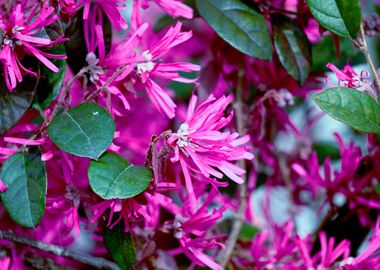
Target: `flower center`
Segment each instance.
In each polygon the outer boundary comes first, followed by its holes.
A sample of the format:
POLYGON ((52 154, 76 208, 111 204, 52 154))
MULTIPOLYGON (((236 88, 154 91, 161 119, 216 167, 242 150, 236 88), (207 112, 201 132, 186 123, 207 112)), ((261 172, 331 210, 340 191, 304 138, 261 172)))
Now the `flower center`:
POLYGON ((140 63, 136 64, 137 72, 138 75, 140 75, 146 72, 148 72, 152 71, 155 65, 152 61, 153 56, 150 54, 148 50, 142 53, 142 55, 145 59, 145 62, 140 63))
POLYGON ((176 142, 179 147, 189 146, 190 142, 189 143, 190 139, 188 136, 190 132, 189 127, 190 126, 186 123, 183 123, 179 128, 176 134, 179 138, 176 142))

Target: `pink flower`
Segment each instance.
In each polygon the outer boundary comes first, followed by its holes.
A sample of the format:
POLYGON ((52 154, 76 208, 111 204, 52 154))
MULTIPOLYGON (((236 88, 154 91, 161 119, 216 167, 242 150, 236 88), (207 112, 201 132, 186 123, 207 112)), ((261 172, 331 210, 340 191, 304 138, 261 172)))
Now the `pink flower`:
POLYGON ((194 214, 186 204, 181 208, 172 203, 167 203, 163 206, 175 216, 174 222, 166 222, 163 226, 162 231, 167 232, 173 232, 174 236, 179 241, 180 247, 168 251, 172 255, 177 255, 183 253, 196 264, 202 266, 206 266, 211 269, 218 270, 223 268, 215 262, 215 259, 205 253, 204 250, 212 250, 225 247, 216 240, 224 235, 213 235, 213 237, 208 237, 206 236, 209 229, 215 225, 223 216, 224 211, 228 208, 227 203, 218 209, 213 209, 211 213, 208 209, 213 201, 217 193, 216 189, 212 189, 205 199, 203 205, 194 214))
POLYGON ((187 19, 193 19, 193 9, 184 4, 180 1, 176 0, 134 0, 132 12, 131 17, 131 23, 133 28, 139 27, 142 23, 141 14, 140 16, 139 7, 146 9, 149 7, 149 2, 153 1, 164 11, 173 17, 183 17, 187 19))
POLYGON ((175 155, 171 160, 175 162, 179 161, 183 170, 191 204, 194 206, 196 201, 191 180, 191 173, 199 173, 208 178, 212 176, 220 179, 223 178, 223 173, 234 181, 240 184, 245 181, 240 177, 245 174, 245 170, 231 163, 237 160, 247 159, 249 160, 253 159, 253 154, 248 152, 248 146, 241 146, 248 142, 250 138, 248 135, 239 138, 239 133, 221 132, 219 130, 227 126, 231 122, 233 115, 232 111, 226 118, 224 113, 225 109, 232 101, 232 96, 223 96, 217 99, 211 94, 207 100, 202 103, 196 109, 197 97, 192 96, 188 109, 186 122, 181 125, 177 133, 172 133, 167 142, 174 148, 175 155))
POLYGON ((334 237, 327 239, 326 233, 322 231, 319 234, 320 243, 321 247, 320 251, 312 257, 310 256, 311 251, 311 247, 308 242, 308 238, 304 240, 299 239, 298 242, 300 252, 302 257, 304 261, 304 265, 305 269, 335 269, 337 270, 341 268, 335 268, 336 263, 341 263, 349 258, 350 250, 350 242, 346 240, 341 241, 334 249, 335 241, 334 237))
POLYGON ((329 63, 325 66, 335 73, 338 79, 339 86, 344 87, 353 88, 358 90, 369 94, 375 98, 376 100, 376 94, 372 86, 372 81, 371 83, 370 77, 367 71, 361 71, 360 76, 357 73, 350 65, 345 65, 342 71, 337 68, 336 66, 331 63, 329 63))
POLYGON ((185 78, 179 75, 179 72, 186 72, 199 71, 200 67, 194 64, 181 62, 167 63, 159 62, 163 56, 167 54, 170 50, 172 48, 186 41, 191 38, 193 32, 181 32, 181 27, 182 25, 179 21, 176 25, 170 28, 162 39, 148 50, 145 50, 142 54, 145 60, 145 61, 136 64, 136 73, 145 87, 152 102, 159 110, 164 112, 169 118, 174 118, 176 105, 162 87, 152 79, 156 78, 175 81, 185 83, 192 83, 197 80, 185 78))
POLYGON ((41 8, 38 15, 37 12, 40 7, 39 5, 35 6, 27 17, 22 9, 22 5, 19 4, 15 6, 9 16, 9 17, 2 16, 1 18, 0 29, 6 32, 2 41, 2 46, 0 54, 0 60, 2 61, 5 75, 6 86, 11 90, 15 88, 17 83, 22 81, 22 70, 26 73, 36 75, 36 73, 25 68, 21 63, 20 59, 24 53, 35 56, 37 58, 47 67, 54 72, 58 72, 60 70, 50 61, 46 58, 63 59, 67 56, 47 53, 37 48, 41 47, 45 47, 49 45, 56 44, 64 41, 63 36, 54 41, 44 38, 33 36, 39 32, 43 28, 57 20, 57 16, 53 15, 54 9, 53 7, 47 7, 47 3, 44 3, 41 8))
POLYGON ((122 29, 127 29, 128 26, 123 16, 120 11, 125 8, 125 5, 119 5, 125 2, 124 0, 92 0, 94 1, 88 0, 81 0, 78 5, 84 4, 83 19, 87 21, 91 15, 97 13, 97 8, 100 7, 104 12, 107 16, 111 24, 116 31, 120 31, 122 29), (94 10, 92 10, 90 14, 90 8, 92 3, 96 4, 95 5, 94 10))
POLYGON ((8 187, 7 189, 7 185, 6 187, 5 185, 1 179, 0 180, 0 192, 4 192, 7 191, 8 187))

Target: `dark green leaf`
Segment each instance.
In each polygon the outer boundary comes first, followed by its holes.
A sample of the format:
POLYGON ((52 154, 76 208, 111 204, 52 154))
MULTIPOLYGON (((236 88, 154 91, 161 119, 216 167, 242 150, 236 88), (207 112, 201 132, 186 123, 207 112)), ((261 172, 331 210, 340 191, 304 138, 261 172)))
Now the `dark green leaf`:
MULTIPOLYGON (((14 125, 24 114, 29 108, 33 100, 36 90, 38 83, 38 78, 29 75, 25 75, 22 82, 18 84, 14 90, 10 93, 7 87, 3 83, 0 92, 0 134, 4 133, 14 125)), ((36 69, 33 70, 38 72, 38 67, 36 71, 36 69)))
POLYGON ((352 41, 348 38, 340 38, 339 42, 340 50, 339 58, 337 57, 337 53, 334 45, 333 40, 331 35, 325 37, 320 41, 312 46, 312 68, 311 72, 324 72, 328 71, 326 64, 330 62, 337 66, 343 66, 347 63, 347 59, 350 59, 350 64, 353 66, 358 63, 362 63, 366 61, 362 53, 358 50, 353 47, 352 41))
POLYGON ((380 107, 372 97, 360 91, 348 88, 330 88, 314 96, 313 99, 322 110, 337 120, 347 124, 356 129, 362 132, 373 133, 380 133, 380 107))
MULTIPOLYGON (((55 73, 45 66, 42 66, 41 71, 41 76, 36 95, 36 100, 34 106, 38 108, 45 109, 50 105, 50 102, 56 98, 61 88, 65 77, 66 71, 66 59, 52 59, 51 61, 59 68, 59 72, 55 73)), ((48 51, 50 53, 62 55, 65 55, 66 53, 65 47, 63 45, 59 47, 48 51)))
POLYGON ((361 20, 361 9, 359 0, 306 0, 312 14, 320 24, 330 31, 342 37, 346 37, 357 38, 360 28, 361 20))
POLYGON ((319 143, 315 143, 313 146, 313 148, 316 152, 318 156, 318 159, 320 163, 323 163, 326 158, 328 157, 334 160, 339 159, 340 157, 340 153, 339 148, 335 145, 329 143, 325 143, 321 142, 319 143))
POLYGON ((71 154, 82 157, 87 157, 97 159, 109 146, 112 142, 115 130, 115 125, 113 120, 109 113, 99 106, 93 103, 82 103, 76 107, 55 117, 47 130, 50 137, 55 144, 62 150, 71 154))
POLYGON ((380 183, 378 183, 375 188, 375 192, 379 194, 380 194, 380 183))
POLYGON ((136 254, 135 245, 132 236, 130 232, 125 232, 124 228, 120 223, 112 229, 105 227, 104 234, 104 243, 109 253, 114 260, 122 270, 131 270, 135 269, 134 265, 136 260, 136 254))
POLYGON ((307 37, 301 28, 297 24, 287 17, 280 15, 274 15, 273 20, 274 38, 275 48, 282 66, 286 69, 289 75, 302 84, 306 81, 310 71, 312 58, 311 49, 311 45, 307 37))
POLYGON ((91 187, 95 193, 104 199, 124 199, 133 197, 143 192, 148 187, 151 182, 152 176, 151 170, 143 166, 135 166, 117 154, 111 153, 106 153, 97 161, 91 161, 88 173, 91 187))
POLYGON ((45 210, 47 187, 47 181, 45 164, 41 160, 41 155, 32 154, 16 153, 9 158, 3 165, 0 177, 9 190, 1 194, 2 201, 11 218, 17 223, 24 226, 33 228, 37 225, 43 216, 45 210))
POLYGON ((197 5, 199 13, 216 32, 218 35, 238 50, 250 56, 266 60, 271 60, 272 56, 272 47, 268 27, 263 16, 254 10, 237 0, 226 0, 222 1, 218 0, 198 0, 197 5))
POLYGON ((241 239, 248 240, 252 240, 252 239, 260 230, 256 227, 252 226, 252 225, 247 223, 243 223, 243 224, 239 233, 239 238, 241 239))

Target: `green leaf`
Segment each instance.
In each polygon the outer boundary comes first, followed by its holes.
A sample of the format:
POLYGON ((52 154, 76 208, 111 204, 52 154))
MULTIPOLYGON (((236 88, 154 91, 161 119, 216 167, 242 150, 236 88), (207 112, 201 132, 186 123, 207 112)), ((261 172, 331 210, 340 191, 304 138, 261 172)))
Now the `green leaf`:
POLYGON ((115 125, 113 120, 109 113, 105 111, 102 107, 93 103, 82 103, 76 107, 55 117, 49 126, 47 130, 50 137, 57 147, 64 151, 77 156, 97 159, 102 155, 112 142, 115 130, 115 125))
MULTIPOLYGON (((0 134, 2 134, 12 127, 25 113, 30 107, 34 97, 38 83, 38 78, 29 75, 25 75, 22 82, 18 84, 11 94, 7 87, 3 83, 0 92, 0 134)), ((35 68, 34 71, 39 72, 35 68)))
POLYGON ((259 232, 260 232, 260 229, 247 223, 243 223, 243 224, 239 233, 239 238, 241 239, 248 240, 252 240, 253 237, 259 232))
POLYGON ((216 32, 219 36, 235 48, 240 51, 250 56, 265 60, 272 60, 272 47, 268 27, 263 16, 254 10, 237 0, 226 0, 222 1, 218 0, 197 0, 197 5, 199 13, 216 32))
POLYGON ((357 37, 360 29, 361 19, 361 9, 359 0, 306 0, 311 12, 317 21, 324 27, 330 31, 340 36, 345 37, 350 37, 354 39, 357 37))
POLYGON ((44 214, 46 202, 47 184, 47 180, 45 164, 41 160, 41 155, 31 154, 17 153, 8 158, 4 165, 3 165, 0 177, 4 183, 9 189, 1 194, 2 201, 11 218, 17 223, 24 226, 34 228, 40 221, 44 214))
POLYGON ((380 133, 380 107, 372 97, 360 91, 348 88, 330 88, 314 96, 313 99, 322 110, 337 120, 347 124, 361 132, 372 133, 380 133))
POLYGON ((151 170, 143 166, 135 166, 117 154, 111 153, 106 153, 97 161, 91 161, 88 173, 91 187, 94 192, 104 199, 124 199, 133 197, 143 192, 148 187, 151 182, 152 176, 151 170))
MULTIPOLYGON (((41 76, 37 91, 34 107, 36 107, 39 109, 45 109, 49 106, 51 101, 55 99, 58 95, 61 88, 62 87, 66 72, 66 59, 52 59, 51 61, 59 68, 59 72, 55 73, 45 66, 42 66, 41 71, 41 76)), ((50 53, 61 55, 67 54, 65 48, 63 45, 59 47, 49 50, 49 54, 50 53)))
POLYGON ((358 50, 353 47, 352 41, 348 38, 342 38, 339 40, 340 52, 338 59, 336 49, 334 45, 332 36, 330 35, 326 36, 316 44, 312 44, 312 73, 317 72, 325 72, 330 70, 326 67, 326 63, 330 62, 337 66, 343 66, 347 63, 347 59, 350 59, 350 64, 353 66, 360 64, 366 61, 362 53, 358 50))
POLYGON ((302 85, 306 80, 310 72, 312 57, 311 44, 302 29, 292 20, 280 14, 273 16, 274 42, 276 51, 279 57, 281 63, 291 77, 298 81, 302 85))
POLYGON ((119 222, 119 224, 112 229, 112 230, 105 226, 104 235, 104 243, 109 253, 113 259, 122 270, 131 270, 135 269, 134 265, 136 261, 136 254, 135 245, 132 236, 130 232, 125 232, 124 227, 119 222))
POLYGON ((329 157, 330 158, 333 160, 336 160, 340 158, 340 151, 338 147, 336 145, 328 143, 320 142, 316 142, 315 144, 314 142, 313 148, 316 152, 318 156, 318 161, 321 163, 323 163, 325 159, 329 157))
POLYGON ((378 183, 375 187, 375 192, 378 194, 380 194, 380 183, 378 183))

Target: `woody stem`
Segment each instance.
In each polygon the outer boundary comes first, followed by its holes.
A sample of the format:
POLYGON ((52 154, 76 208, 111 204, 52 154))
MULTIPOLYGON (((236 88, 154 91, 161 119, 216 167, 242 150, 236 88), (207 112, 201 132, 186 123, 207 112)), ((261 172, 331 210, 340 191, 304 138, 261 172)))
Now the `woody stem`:
MULTIPOLYGON (((246 209, 247 197, 247 183, 242 183, 239 187, 239 207, 235 219, 233 223, 232 228, 226 243, 226 247, 224 252, 222 251, 218 256, 219 261, 220 261, 223 268, 227 268, 226 267, 231 257, 239 235, 242 225, 243 225, 244 215, 246 209)), ((245 134, 245 127, 243 115, 244 115, 243 108, 243 88, 244 70, 241 68, 239 71, 238 78, 236 98, 235 107, 235 114, 236 118, 237 130, 239 134, 245 134)), ((245 164, 244 160, 239 160, 239 166, 245 170, 245 164)))
POLYGON ((364 29, 363 24, 361 24, 360 29, 361 42, 359 42, 359 48, 365 57, 368 64, 371 70, 374 77, 375 83, 375 87, 376 93, 379 97, 380 93, 380 82, 378 74, 370 54, 369 51, 368 44, 366 38, 364 29))
POLYGON ((0 239, 7 240, 17 244, 24 245, 38 249, 47 252, 51 253, 58 256, 61 256, 75 260, 88 265, 96 269, 100 269, 119 270, 119 267, 114 263, 103 258, 93 256, 59 246, 50 244, 32 239, 24 236, 14 234, 12 231, 0 231, 0 239))

